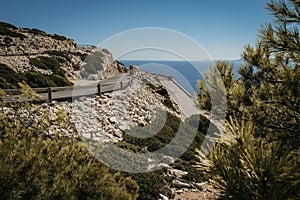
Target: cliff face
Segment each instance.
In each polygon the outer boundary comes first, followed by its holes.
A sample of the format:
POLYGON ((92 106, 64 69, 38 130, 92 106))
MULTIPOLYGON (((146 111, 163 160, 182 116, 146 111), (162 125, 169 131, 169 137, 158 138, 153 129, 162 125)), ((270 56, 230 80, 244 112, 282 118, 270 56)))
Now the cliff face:
MULTIPOLYGON (((58 76, 72 82, 78 79, 91 79, 95 80, 110 77, 126 71, 126 69, 122 64, 115 62, 110 52, 105 49, 99 48, 92 46, 87 47, 77 46, 74 40, 55 34, 49 34, 37 29, 19 28, 7 23, 0 22, 0 63, 2 70, 6 67, 11 69, 20 74, 26 76, 29 72, 41 75, 53 75, 58 76)), ((4 79, 9 83, 11 78, 0 75, 0 78, 4 79)))

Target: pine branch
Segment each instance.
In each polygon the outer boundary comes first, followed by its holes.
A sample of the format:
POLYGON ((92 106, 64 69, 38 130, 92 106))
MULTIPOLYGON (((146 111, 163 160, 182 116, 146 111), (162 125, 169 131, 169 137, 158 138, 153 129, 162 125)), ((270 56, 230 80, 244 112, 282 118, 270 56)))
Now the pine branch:
POLYGON ((299 6, 299 1, 294 0, 290 0, 289 4, 285 3, 285 1, 281 1, 277 2, 273 0, 269 3, 267 3, 267 7, 271 12, 271 13, 276 19, 276 21, 285 24, 296 23, 300 24, 300 17, 299 10, 300 4, 299 6))

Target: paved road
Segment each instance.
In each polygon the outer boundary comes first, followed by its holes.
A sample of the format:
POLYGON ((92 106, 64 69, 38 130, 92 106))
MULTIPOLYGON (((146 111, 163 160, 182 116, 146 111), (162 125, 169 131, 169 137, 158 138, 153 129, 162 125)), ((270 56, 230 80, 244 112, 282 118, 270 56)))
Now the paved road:
MULTIPOLYGON (((53 100, 57 99, 61 99, 74 97, 83 96, 93 95, 97 93, 99 91, 98 90, 97 86, 99 82, 101 86, 101 92, 105 92, 122 89, 121 88, 121 80, 123 83, 123 87, 127 87, 129 83, 130 77, 129 73, 123 73, 107 79, 99 81, 80 81, 75 83, 74 86, 67 90, 57 91, 53 91, 52 94, 52 98, 53 100)), ((39 95, 43 98, 41 99, 47 100, 48 98, 48 93, 39 93, 39 95)), ((13 96, 9 96, 6 100, 7 101, 11 101, 13 100, 13 96)), ((20 98, 21 100, 26 101, 26 99, 24 98, 20 98)))
POLYGON ((200 114, 200 113, 199 109, 194 101, 187 91, 186 91, 178 85, 175 81, 168 78, 163 77, 159 76, 160 81, 167 90, 176 103, 177 103, 181 110, 184 115, 184 118, 187 118, 195 114, 200 114))

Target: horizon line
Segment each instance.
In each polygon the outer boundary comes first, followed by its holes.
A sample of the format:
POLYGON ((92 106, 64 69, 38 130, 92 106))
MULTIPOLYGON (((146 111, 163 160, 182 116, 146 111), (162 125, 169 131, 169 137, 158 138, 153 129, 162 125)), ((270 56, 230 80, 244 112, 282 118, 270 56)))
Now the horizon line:
POLYGON ((225 61, 237 61, 242 60, 242 58, 238 58, 236 59, 220 59, 208 60, 210 59, 202 60, 184 60, 168 59, 156 59, 158 60, 152 59, 117 59, 115 60, 124 61, 157 61, 155 62, 160 61, 178 61, 176 62, 180 61, 195 62, 205 62, 209 61, 210 62, 225 61))

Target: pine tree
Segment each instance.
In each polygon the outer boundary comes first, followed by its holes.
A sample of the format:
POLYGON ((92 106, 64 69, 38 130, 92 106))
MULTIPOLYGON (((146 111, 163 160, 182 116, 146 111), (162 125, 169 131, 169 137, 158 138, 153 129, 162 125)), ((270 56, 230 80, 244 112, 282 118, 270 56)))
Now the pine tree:
POLYGON ((283 148, 299 149, 300 139, 300 44, 299 27, 300 23, 299 10, 299 1, 293 0, 276 2, 272 1, 266 5, 275 18, 273 23, 265 25, 259 32, 259 38, 255 48, 248 45, 242 55, 245 62, 238 70, 241 76, 238 80, 233 80, 232 67, 227 63, 217 62, 206 76, 206 82, 200 80, 198 86, 201 90, 197 93, 200 109, 212 110, 212 100, 217 98, 212 98, 212 94, 216 96, 218 88, 226 94, 227 108, 227 116, 234 115, 240 118, 253 119, 258 129, 256 136, 267 137, 272 141, 276 140, 282 143, 283 148), (216 68, 223 83, 216 81, 216 68))
POLYGON ((260 131, 259 135, 268 137, 272 140, 279 140, 287 148, 299 149, 300 139, 300 48, 300 38, 299 31, 300 19, 299 15, 300 9, 300 1, 290 0, 286 2, 282 1, 277 2, 272 1, 266 5, 275 18, 274 24, 269 24, 262 28, 259 34, 260 39, 256 49, 248 46, 242 55, 247 64, 239 70, 243 78, 243 81, 251 101, 251 106, 247 106, 248 115, 254 120, 260 131))
MULTIPOLYGON (((223 83, 226 87, 227 109, 227 126, 224 130, 227 136, 221 137, 216 147, 210 153, 199 150, 199 169, 205 173, 207 177, 215 180, 220 189, 224 191, 225 197, 237 199, 285 199, 289 198, 300 199, 300 165, 299 161, 300 127, 300 37, 299 33, 300 17, 300 0, 272 1, 266 6, 274 17, 274 23, 263 26, 259 33, 259 37, 256 47, 246 46, 242 56, 246 62, 238 70, 241 76, 238 80, 223 83)), ((209 105, 210 95, 204 84, 200 84, 199 105, 209 105)), ((226 73, 227 78, 222 77, 223 81, 230 80, 232 76, 226 73)))
POLYGON ((233 69, 233 65, 227 62, 223 61, 219 61, 215 63, 215 65, 210 67, 208 73, 205 74, 205 80, 198 80, 198 88, 201 90, 195 93, 199 102, 199 108, 205 110, 211 111, 214 116, 221 118, 223 118, 225 113, 226 107, 226 97, 234 80, 232 71, 233 69))

